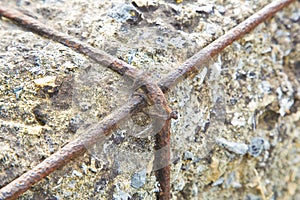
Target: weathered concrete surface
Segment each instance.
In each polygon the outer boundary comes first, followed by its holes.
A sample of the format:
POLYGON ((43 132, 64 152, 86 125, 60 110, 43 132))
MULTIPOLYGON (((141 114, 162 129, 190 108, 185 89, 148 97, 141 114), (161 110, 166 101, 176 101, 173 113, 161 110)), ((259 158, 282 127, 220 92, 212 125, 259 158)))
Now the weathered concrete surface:
MULTIPOLYGON (((300 79, 299 30, 299 1, 290 6, 229 47, 218 57, 207 64, 206 70, 176 86, 168 96, 171 106, 180 113, 180 118, 172 123, 172 199, 300 199, 299 142, 299 83, 300 79)), ((76 136, 90 124, 95 123, 122 104, 132 95, 135 84, 61 45, 26 31, 2 19, 0 25, 0 181, 1 187, 31 168, 76 136)), ((184 1, 179 4, 173 1, 134 1, 139 10, 134 14, 120 1, 37 1, 12 1, 4 0, 0 3, 16 7, 56 29, 64 32, 120 58, 149 73, 158 80, 200 49, 267 3, 263 1, 231 2, 215 1, 184 1)), ((105 150, 100 143, 85 155, 52 174, 23 195, 19 199, 128 199, 153 199, 158 188, 150 161, 137 164, 135 155, 153 155, 153 134, 148 133, 133 137, 149 123, 149 118, 141 112, 126 124, 122 124, 111 139, 106 141, 105 150), (144 167, 147 172, 145 178, 144 167)))

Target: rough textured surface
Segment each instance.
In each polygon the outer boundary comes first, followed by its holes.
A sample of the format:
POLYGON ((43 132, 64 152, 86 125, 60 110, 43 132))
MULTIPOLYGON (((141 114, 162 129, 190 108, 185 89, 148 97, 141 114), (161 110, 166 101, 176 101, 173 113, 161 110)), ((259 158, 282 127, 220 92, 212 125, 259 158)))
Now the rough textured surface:
MULTIPOLYGON (((172 123, 172 199, 300 199, 300 175, 299 166, 300 152, 299 130, 300 120, 299 101, 300 95, 299 14, 300 2, 296 2, 229 47, 218 57, 213 59, 201 73, 177 85, 168 96, 171 106, 179 112, 180 118, 172 123), (222 138, 233 144, 248 144, 248 154, 239 155, 215 143, 222 138)), ((129 81, 59 44, 25 31, 2 19, 0 25, 0 188, 34 166, 73 138, 91 124, 95 123, 123 103, 132 93, 136 86, 129 81)), ((128 7, 131 1, 62 1, 50 0, 46 1, 4 0, 0 3, 30 11, 29 15, 37 18, 48 25, 106 51, 147 72, 157 79, 162 77, 200 49, 267 3, 266 1, 198 1, 135 1, 128 7)), ((21 196, 20 199, 149 199, 154 198, 158 189, 151 163, 154 141, 149 126, 151 119, 143 113, 139 113, 124 124, 103 144, 90 148, 90 152, 55 172, 21 196), (136 172, 147 170, 146 181, 137 188, 131 186, 136 172), (148 127, 149 131, 143 132, 148 127)))

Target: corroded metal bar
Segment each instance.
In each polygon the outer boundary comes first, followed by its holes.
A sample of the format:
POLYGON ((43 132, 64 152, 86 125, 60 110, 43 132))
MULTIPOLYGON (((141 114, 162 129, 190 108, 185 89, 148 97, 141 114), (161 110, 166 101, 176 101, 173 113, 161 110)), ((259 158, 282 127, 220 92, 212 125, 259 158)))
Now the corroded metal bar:
MULTIPOLYGON (((121 112, 112 113, 103 120, 95 127, 91 131, 84 134, 64 147, 59 151, 46 159, 33 169, 27 172, 4 187, 0 189, 0 199, 13 199, 15 198, 27 190, 31 186, 36 183, 56 169, 62 166, 70 160, 78 155, 83 153, 82 145, 88 144, 92 145, 100 136, 98 135, 108 134, 116 125, 120 121, 126 118, 127 115, 138 107, 144 102, 142 98, 135 97, 122 107, 121 112), (64 148, 69 147, 69 151, 64 148), (83 138, 89 138, 84 140, 83 138)), ((233 42, 241 37, 246 33, 255 28, 257 25, 265 20, 284 7, 294 1, 292 0, 283 0, 277 1, 271 3, 253 15, 221 37, 204 48, 188 60, 176 70, 160 81, 160 84, 163 91, 167 92, 171 86, 175 85, 179 81, 184 78, 189 74, 198 72, 200 66, 233 42)), ((0 15, 4 16, 6 8, 0 5, 0 15)))
POLYGON ((133 80, 137 80, 141 83, 142 87, 151 103, 161 105, 161 106, 171 118, 175 117, 165 98, 163 93, 156 83, 147 74, 131 65, 115 57, 110 55, 105 52, 95 48, 76 39, 68 35, 53 29, 33 18, 24 14, 16 9, 5 7, 0 4, 0 15, 9 19, 19 25, 41 36, 52 39, 52 40, 60 43, 72 49, 77 52, 81 53, 96 61, 98 63, 115 71, 121 75, 124 75, 128 77, 133 80))
POLYGON ((189 74, 193 74, 198 72, 200 67, 211 58, 222 51, 226 47, 235 41, 239 39, 244 35, 252 30, 258 25, 272 16, 277 12, 288 5, 295 0, 277 0, 267 5, 263 8, 257 12, 252 15, 248 18, 211 43, 190 58, 185 61, 181 66, 170 73, 166 75, 166 77, 160 80, 159 84, 164 93, 168 90, 178 82, 182 79, 187 77, 189 74))
POLYGON ((143 97, 135 96, 125 105, 116 111, 112 113, 106 117, 99 123, 94 126, 90 127, 86 132, 75 139, 66 145, 61 149, 47 158, 35 167, 21 176, 16 179, 4 187, 0 189, 0 200, 9 199, 14 199, 27 190, 33 185, 58 168, 63 166, 67 163, 72 159, 82 154, 86 151, 86 147, 91 146, 97 142, 102 140, 110 134, 112 129, 113 129, 133 111, 138 108, 143 106, 143 97))
POLYGON ((159 169, 155 171, 155 174, 160 185, 160 190, 157 194, 157 199, 162 200, 168 200, 171 198, 171 194, 170 173, 170 133, 171 121, 172 120, 168 119, 158 134, 155 135, 155 149, 161 153, 156 154, 155 157, 154 164, 155 164, 154 168, 159 169))
MULTIPOLYGON (((6 17, 25 28, 34 32, 42 36, 49 38, 75 50, 75 51, 83 54, 94 60, 102 65, 107 67, 117 72, 121 75, 125 75, 133 80, 138 82, 142 85, 141 89, 143 89, 147 96, 151 104, 155 104, 161 114, 169 117, 167 118, 178 118, 168 105, 167 101, 163 93, 156 83, 146 74, 142 71, 130 65, 125 62, 114 57, 104 52, 89 45, 83 43, 70 36, 50 28, 37 20, 22 13, 14 9, 8 8, 3 8, 0 4, 0 14, 5 17, 6 17)), ((164 185, 170 185, 170 182, 165 182, 164 185)), ((157 176, 158 180, 162 177, 158 177, 157 176)))
POLYGON ((68 35, 53 29, 48 26, 29 16, 24 14, 18 10, 4 6, 0 4, 0 16, 7 18, 13 22, 41 36, 52 39, 52 40, 60 43, 72 49, 77 52, 81 53, 91 58, 104 66, 108 67, 122 75, 125 75, 132 79, 134 79, 138 76, 142 74, 142 72, 138 70, 134 67, 126 63, 125 62, 110 55, 105 52, 83 43, 80 41, 68 35))

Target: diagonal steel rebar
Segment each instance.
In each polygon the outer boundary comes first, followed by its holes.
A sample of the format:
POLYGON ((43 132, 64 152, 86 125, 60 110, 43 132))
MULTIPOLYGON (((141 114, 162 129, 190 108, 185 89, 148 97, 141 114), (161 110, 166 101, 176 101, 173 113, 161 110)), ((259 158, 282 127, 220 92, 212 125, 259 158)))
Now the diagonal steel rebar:
POLYGON ((125 75, 131 79, 137 81, 141 84, 141 87, 145 92, 151 104, 160 105, 172 119, 176 117, 169 106, 165 98, 163 93, 156 83, 147 74, 131 65, 115 57, 110 55, 103 51, 95 48, 76 39, 68 35, 53 29, 47 26, 35 19, 15 9, 4 6, 0 4, 0 15, 9 19, 15 23, 41 36, 52 39, 52 40, 60 43, 72 49, 77 52, 81 53, 96 61, 98 63, 115 71, 121 75, 125 75))
MULTIPOLYGON (((76 139, 69 143, 60 150, 50 156, 31 170, 27 172, 4 187, 0 189, 0 199, 14 199, 28 189, 33 185, 58 168, 66 164, 70 160, 83 153, 86 151, 85 146, 91 145, 103 137, 109 134, 113 128, 115 128, 118 123, 126 118, 129 113, 140 107, 145 106, 143 98, 135 96, 125 105, 117 111, 112 113, 106 117, 98 124, 76 139)), ((200 67, 204 63, 234 41, 240 38, 259 24, 287 5, 293 2, 293 0, 280 0, 271 3, 232 29, 227 33, 204 48, 185 62, 177 69, 170 73, 166 78, 161 80, 159 84, 164 92, 168 92, 170 87, 174 86, 180 80, 187 77, 188 74, 197 73, 200 67)), ((169 199, 169 193, 167 192, 158 198, 162 199, 169 199)), ((0 13, 3 17, 3 12, 5 12, 5 8, 1 7, 0 13)))
MULTIPOLYGON (((64 45, 76 51, 85 55, 94 60, 98 63, 115 71, 121 75, 124 75, 139 83, 141 85, 141 89, 146 93, 147 99, 149 103, 155 106, 157 112, 156 121, 166 120, 164 116, 168 116, 168 118, 177 118, 176 114, 171 109, 168 105, 167 101, 163 93, 156 83, 156 82, 150 79, 152 78, 142 71, 132 66, 125 62, 87 44, 85 44, 78 40, 70 36, 53 29, 47 26, 35 19, 22 13, 17 10, 10 8, 4 7, 0 5, 0 14, 5 17, 9 18, 10 20, 23 27, 41 36, 47 37, 64 45)), ((156 177, 160 183, 161 181, 161 185, 170 185, 170 173, 166 173, 156 177), (162 181, 160 180, 168 180, 168 182, 162 181)), ((162 157, 166 160, 170 160, 170 153, 162 157)), ((159 141, 165 140, 162 134, 157 134, 158 137, 162 137, 159 141)))
MULTIPOLYGON (((77 52, 81 53, 96 61, 96 62, 117 72, 121 75, 124 75, 141 84, 141 89, 145 91, 147 98, 150 102, 149 103, 155 105, 157 109, 163 116, 166 115, 172 118, 177 118, 175 114, 168 105, 167 101, 163 93, 156 83, 150 79, 152 78, 142 71, 132 66, 125 62, 110 55, 105 52, 83 43, 70 36, 50 28, 37 20, 22 13, 14 9, 8 8, 4 8, 0 6, 0 11, 1 15, 8 18, 19 25, 27 29, 28 29, 37 34, 51 39, 71 48, 77 52), (164 109, 162 114, 160 109, 164 109)), ((163 156, 165 160, 169 160, 169 156, 163 156)), ((170 182, 165 184, 170 185, 170 182)), ((160 180, 160 177, 157 178, 160 180)), ((160 118, 159 116, 156 117, 160 118)))
MULTIPOLYGON (((46 26, 37 20, 33 18, 23 14, 16 10, 9 8, 3 9, 0 4, 0 13, 4 16, 8 18, 19 25, 36 33, 39 35, 47 37, 51 39, 67 46, 78 52, 83 54, 91 58, 102 65, 111 69, 117 72, 121 75, 124 75, 139 83, 141 85, 141 89, 145 92, 150 104, 154 104, 158 112, 155 120, 160 121, 166 120, 164 116, 168 116, 168 118, 176 118, 175 112, 172 112, 168 105, 165 97, 163 93, 156 83, 156 82, 151 80, 149 76, 140 70, 130 65, 125 62, 114 57, 108 54, 89 45, 83 43, 79 41, 72 37, 50 28, 46 26)), ((158 181, 161 182, 161 186, 164 185, 170 185, 170 172, 157 176, 158 181), (164 181, 168 179, 168 182, 164 181)), ((170 160, 170 149, 164 151, 167 153, 159 156, 164 158, 164 162, 170 160)), ((161 134, 157 134, 157 138, 160 138, 159 141, 170 140, 169 135, 167 139, 161 134)))

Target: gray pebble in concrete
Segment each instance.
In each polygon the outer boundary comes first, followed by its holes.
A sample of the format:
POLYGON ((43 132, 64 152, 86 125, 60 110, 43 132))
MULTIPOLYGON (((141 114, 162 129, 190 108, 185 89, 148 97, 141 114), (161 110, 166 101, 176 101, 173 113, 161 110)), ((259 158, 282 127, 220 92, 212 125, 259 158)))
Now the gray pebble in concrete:
POLYGON ((132 176, 131 181, 131 185, 132 187, 137 189, 142 187, 145 184, 146 180, 146 169, 143 170, 139 172, 137 172, 132 176))

